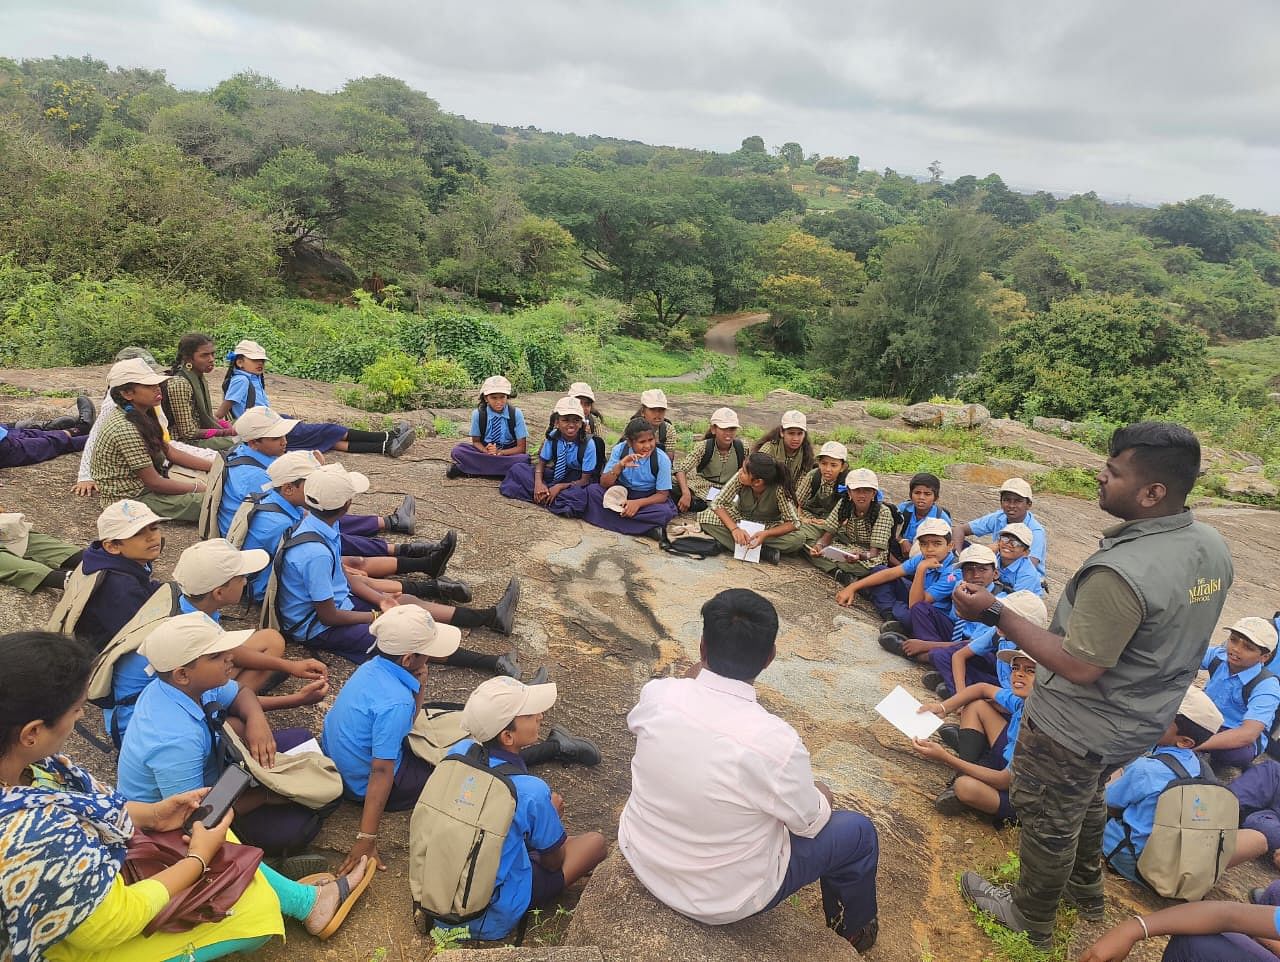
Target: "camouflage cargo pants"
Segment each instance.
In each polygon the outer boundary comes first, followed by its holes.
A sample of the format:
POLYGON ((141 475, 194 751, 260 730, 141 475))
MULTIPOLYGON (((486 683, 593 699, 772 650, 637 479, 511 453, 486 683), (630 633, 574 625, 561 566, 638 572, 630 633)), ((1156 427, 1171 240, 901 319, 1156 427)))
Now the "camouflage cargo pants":
POLYGON ((1011 768, 1010 800, 1021 822, 1020 877, 1013 890, 1013 901, 1031 931, 1041 936, 1052 934, 1058 902, 1065 895, 1079 904, 1100 904, 1103 895, 1102 838, 1107 816, 1104 792, 1106 780, 1117 766, 1104 763, 1095 756, 1081 758, 1023 720, 1011 768))

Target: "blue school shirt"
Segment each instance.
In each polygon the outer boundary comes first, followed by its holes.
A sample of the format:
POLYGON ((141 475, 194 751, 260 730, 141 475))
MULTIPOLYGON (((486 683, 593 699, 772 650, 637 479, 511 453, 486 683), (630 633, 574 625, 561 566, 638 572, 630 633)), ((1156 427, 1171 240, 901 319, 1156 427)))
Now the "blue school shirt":
POLYGON ((362 799, 367 794, 371 762, 376 759, 394 761, 394 772, 399 772, 403 759, 402 743, 412 728, 415 714, 415 698, 420 686, 419 681, 400 664, 379 655, 360 666, 344 684, 323 722, 322 745, 324 752, 336 764, 348 792, 362 799))
POLYGON ((591 474, 597 467, 596 448, 593 439, 586 435, 580 457, 578 441, 567 441, 561 437, 557 430, 552 437, 545 440, 539 452, 538 458, 545 463, 543 481, 548 484, 555 484, 577 480, 583 475, 591 474), (578 472, 576 477, 571 476, 573 472, 578 472), (553 473, 547 475, 548 467, 553 473))
POLYGON ((251 406, 271 407, 270 401, 266 391, 264 378, 260 375, 252 374, 237 368, 224 392, 224 400, 231 401, 231 412, 232 420, 239 418, 251 406), (247 404, 251 385, 255 394, 253 405, 247 404))
POLYGON ((328 629, 316 617, 314 603, 332 599, 340 610, 354 610, 349 585, 341 565, 341 538, 339 530, 326 524, 308 512, 294 533, 314 532, 324 538, 323 543, 308 543, 297 546, 288 552, 283 563, 277 598, 280 612, 288 634, 296 640, 310 640, 328 629))
POLYGON ((1153 828, 1155 811, 1159 795, 1176 776, 1165 764, 1153 756, 1168 755, 1181 764, 1190 777, 1198 777, 1201 773, 1200 763, 1193 750, 1172 746, 1160 746, 1126 766, 1120 777, 1107 786, 1105 794, 1107 808, 1123 809, 1120 818, 1109 818, 1104 828, 1103 853, 1110 854, 1125 838, 1125 825, 1129 826, 1130 838, 1136 851, 1140 855, 1153 828))
POLYGON ((1243 688, 1259 675, 1265 666, 1261 663, 1232 675, 1227 664, 1225 645, 1208 648, 1199 668, 1207 670, 1214 658, 1222 662, 1212 674, 1203 689, 1222 713, 1226 730, 1238 728, 1246 720, 1259 721, 1263 726, 1264 733, 1260 737, 1259 751, 1265 750, 1268 743, 1268 735, 1275 721, 1277 709, 1280 705, 1280 679, 1273 677, 1258 682, 1245 705, 1243 688))
MULTIPOLYGON (((971 534, 976 537, 992 536, 993 541, 1008 524, 1007 514, 1001 510, 983 516, 969 523, 971 534)), ((1047 551, 1047 539, 1045 529, 1035 518, 1032 511, 1028 511, 1022 523, 1026 524, 1031 531, 1033 540, 1030 549, 1030 557, 1038 560, 1038 565, 1042 567, 1047 551)))
POLYGON ((1023 556, 1007 566, 1000 565, 1001 558, 997 554, 997 569, 999 581, 1010 587, 1010 591, 1029 590, 1042 598, 1044 594, 1043 577, 1040 571, 1029 556, 1023 556))
POLYGON ((969 647, 975 654, 992 656, 995 662, 997 679, 1001 689, 1011 690, 1011 682, 1012 666, 1000 660, 997 656, 1000 651, 1016 649, 1017 645, 997 633, 993 627, 989 635, 980 640, 971 641, 969 647))
MULTIPOLYGON (((148 662, 144 656, 135 651, 120 658, 113 667, 112 686, 112 697, 118 707, 104 710, 104 720, 107 730, 119 739, 127 729, 135 709, 135 704, 125 702, 136 698, 156 677, 147 673, 148 662)), ((184 596, 179 596, 178 605, 181 613, 191 613, 199 610, 184 596)), ((217 623, 221 623, 220 611, 208 616, 217 623)))
POLYGON ((7 437, 10 432, 8 428, 0 424, 0 442, 4 441, 7 437))
MULTIPOLYGON (((251 518, 246 535, 243 550, 259 549, 267 551, 274 561, 275 554, 286 532, 301 521, 306 513, 302 507, 290 504, 277 490, 273 489, 262 498, 262 504, 270 504, 280 509, 279 511, 257 509, 251 518)), ((269 564, 260 571, 250 575, 246 595, 257 602, 263 598, 273 565, 269 564)))
POLYGON ((483 444, 494 443, 500 450, 514 446, 518 440, 528 438, 524 416, 520 408, 508 406, 501 412, 494 412, 490 407, 488 411, 486 429, 482 438, 480 430, 480 412, 477 408, 472 414, 469 433, 472 438, 481 437, 483 444), (514 413, 515 433, 513 437, 508 416, 508 408, 514 413))
POLYGON ((1010 718, 1006 730, 1006 742, 1004 747, 1003 756, 1006 768, 1011 763, 1020 729, 1025 703, 1025 699, 1015 694, 1008 687, 1002 687, 995 693, 994 702, 1009 713, 1010 718))
MULTIPOLYGON (((474 940, 498 940, 510 933, 530 906, 532 891, 532 867, 528 852, 548 853, 563 845, 567 837, 559 816, 551 802, 551 790, 545 781, 528 773, 520 756, 497 749, 490 749, 490 768, 506 762, 526 772, 510 776, 516 790, 516 810, 502 849, 493 898, 484 914, 466 924, 474 940)), ((464 754, 476 742, 468 738, 451 747, 449 754, 464 754)))
POLYGON ((951 525, 952 521, 950 514, 935 503, 924 518, 917 518, 914 504, 909 500, 900 503, 898 507, 905 520, 904 527, 900 537, 908 541, 914 541, 919 524, 930 518, 939 518, 951 525))
MULTIPOLYGON (((672 487, 672 464, 670 458, 662 448, 656 448, 658 470, 656 476, 651 469, 651 457, 645 457, 636 465, 623 469, 616 483, 623 484, 631 498, 639 498, 648 497, 658 491, 670 491, 672 487)), ((614 447, 603 473, 611 472, 630 449, 626 442, 622 441, 614 447)))
POLYGON ((130 801, 156 802, 175 794, 214 784, 222 769, 219 759, 215 757, 213 736, 207 724, 202 706, 217 702, 228 709, 240 692, 236 680, 202 694, 200 706, 178 689, 158 678, 153 679, 139 697, 120 754, 116 784, 119 791, 130 801))
MULTIPOLYGON (((952 609, 951 598, 956 586, 962 579, 960 570, 955 563, 955 555, 949 552, 941 565, 926 572, 924 582, 924 590, 933 598, 932 606, 949 613, 952 609)), ((924 560, 922 554, 910 558, 902 564, 905 579, 909 582, 913 581, 920 563, 924 560)))
POLYGON ((270 481, 267 469, 275 459, 251 448, 245 443, 239 443, 227 453, 227 459, 247 458, 252 464, 233 466, 229 465, 225 468, 222 497, 217 511, 218 525, 221 536, 225 538, 235 514, 246 497, 252 494, 258 494, 270 481))

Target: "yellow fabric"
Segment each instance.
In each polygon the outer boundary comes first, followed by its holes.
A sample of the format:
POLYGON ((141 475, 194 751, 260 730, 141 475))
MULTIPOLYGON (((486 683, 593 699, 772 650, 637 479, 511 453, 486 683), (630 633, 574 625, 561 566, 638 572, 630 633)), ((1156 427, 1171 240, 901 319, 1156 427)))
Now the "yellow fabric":
POLYGON ((140 933, 168 902, 168 892, 162 884, 150 879, 128 886, 118 875, 108 895, 85 921, 45 954, 49 962, 160 962, 183 954, 189 947, 200 948, 221 941, 283 935, 284 925, 278 898, 262 873, 258 872, 236 905, 232 915, 220 922, 201 925, 184 933, 159 933, 145 938, 140 933))

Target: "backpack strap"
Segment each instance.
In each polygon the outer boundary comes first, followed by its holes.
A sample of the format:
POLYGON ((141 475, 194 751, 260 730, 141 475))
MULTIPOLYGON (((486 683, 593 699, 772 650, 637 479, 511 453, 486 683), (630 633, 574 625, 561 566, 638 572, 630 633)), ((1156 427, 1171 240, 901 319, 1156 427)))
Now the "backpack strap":
MULTIPOLYGON (((1268 679, 1278 677, 1264 666, 1253 679, 1242 687, 1242 697, 1246 707, 1251 697, 1253 692, 1260 683, 1268 679)), ((1211 678, 1224 663, 1222 656, 1215 656, 1206 668, 1211 678)))
POLYGON ((1192 777, 1178 760, 1166 754, 1156 754, 1151 757, 1161 762, 1172 771, 1176 779, 1189 779, 1192 777))
MULTIPOLYGON (((285 557, 288 551, 300 545, 313 543, 328 544, 320 534, 311 531, 296 533, 296 526, 286 533, 273 562, 274 574, 277 581, 277 590, 275 602, 276 611, 286 634, 293 635, 300 629, 306 627, 315 617, 314 606, 306 618, 297 623, 287 623, 279 609, 279 586, 281 582, 285 557)), ((331 556, 334 575, 339 571, 339 561, 331 556)))
POLYGON ((658 452, 661 446, 659 444, 650 455, 650 468, 656 484, 659 472, 659 461, 658 452))

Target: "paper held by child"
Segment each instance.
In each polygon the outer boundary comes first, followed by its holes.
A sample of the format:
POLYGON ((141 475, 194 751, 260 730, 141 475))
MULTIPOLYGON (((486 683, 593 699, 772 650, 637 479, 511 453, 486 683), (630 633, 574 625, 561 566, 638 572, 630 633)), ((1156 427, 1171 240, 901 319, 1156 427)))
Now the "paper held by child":
POLYGON ((918 713, 921 703, 902 686, 898 686, 877 705, 875 710, 883 717, 909 738, 928 739, 943 723, 943 719, 930 712, 918 713))
POLYGON ((714 486, 708 488, 706 496, 704 500, 709 504, 714 501, 719 494, 720 494, 721 488, 714 486))
POLYGON ((821 551, 820 556, 839 562, 852 562, 861 560, 857 553, 843 549, 834 545, 828 545, 821 551))
MULTIPOLYGON (((736 544, 734 552, 735 559, 742 560, 752 563, 759 563, 761 551, 759 545, 748 550, 744 545, 736 544)), ((737 521, 737 526, 750 537, 766 529, 764 524, 745 520, 737 521)))

